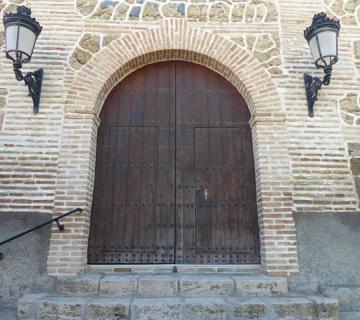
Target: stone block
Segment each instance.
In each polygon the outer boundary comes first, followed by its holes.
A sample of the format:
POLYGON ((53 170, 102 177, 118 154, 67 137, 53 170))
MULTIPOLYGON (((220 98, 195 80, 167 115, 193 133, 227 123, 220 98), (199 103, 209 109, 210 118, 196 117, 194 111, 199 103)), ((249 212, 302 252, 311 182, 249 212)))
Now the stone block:
POLYGON ((77 70, 81 68, 81 66, 87 63, 91 58, 92 57, 90 53, 79 48, 76 48, 71 57, 70 58, 70 62, 69 62, 72 67, 77 70))
POLYGON ((355 93, 348 93, 345 98, 341 99, 340 102, 340 107, 342 111, 356 116, 360 115, 360 110, 358 104, 358 95, 355 93))
POLYGON ((351 166, 351 170, 354 175, 360 175, 360 158, 351 158, 350 160, 351 166))
POLYGON ((147 276, 139 279, 138 290, 138 294, 141 296, 172 296, 177 294, 178 284, 178 279, 171 276, 161 276, 156 275, 152 276, 147 276))
POLYGON ((243 296, 274 296, 283 294, 287 293, 287 279, 284 277, 278 277, 256 276, 242 276, 238 277, 234 276, 233 278, 235 282, 236 288, 236 293, 243 296))
POLYGON ((229 21, 229 10, 230 10, 228 5, 224 3, 216 3, 212 5, 211 6, 209 12, 209 21, 221 22, 225 22, 229 21))
POLYGON ((229 304, 231 316, 235 319, 267 319, 265 314, 266 310, 266 303, 259 298, 252 298, 248 300, 235 299, 229 300, 229 304))
POLYGON ((87 312, 88 319, 105 320, 111 319, 116 320, 128 319, 129 314, 129 310, 130 300, 125 299, 109 298, 96 298, 88 303, 87 312))
POLYGON ((184 277, 180 278, 180 291, 184 297, 195 297, 200 295, 205 296, 210 296, 229 295, 233 294, 235 289, 233 280, 229 277, 220 277, 204 276, 198 275, 200 276, 192 276, 184 277))
POLYGON ((179 320, 181 319, 181 312, 182 306, 181 299, 177 298, 163 298, 159 299, 134 299, 131 305, 131 320, 179 320))
POLYGON ((45 294, 28 294, 18 300, 17 305, 17 314, 18 318, 27 318, 34 317, 36 312, 36 303, 37 301, 45 296, 45 294))
POLYGON ((78 11, 85 16, 90 14, 94 9, 97 3, 97 0, 77 0, 76 2, 78 11))
POLYGON ((107 296, 115 296, 128 297, 133 295, 137 293, 138 277, 132 276, 106 276, 100 280, 99 294, 107 296))
POLYGON ((322 294, 327 297, 331 297, 336 298, 339 302, 341 311, 360 311, 360 286, 346 286, 341 287, 335 286, 325 286, 321 288, 322 294))
POLYGON ((85 306, 88 300, 86 298, 74 297, 54 296, 39 300, 41 301, 39 303, 38 310, 37 319, 52 320, 82 320, 85 310, 85 306))
POLYGON ((141 11, 141 6, 133 6, 130 11, 129 16, 129 20, 139 20, 140 15, 141 11))
POLYGON ((226 305, 224 300, 220 298, 194 298, 190 299, 185 299, 184 304, 184 319, 201 320, 226 320, 226 305))
POLYGON ((275 319, 292 319, 311 320, 316 319, 317 315, 316 305, 311 301, 307 299, 294 297, 295 298, 266 298, 267 303, 271 306, 274 316, 275 314, 275 319))
POLYGON ((340 319, 343 320, 359 320, 360 318, 360 312, 341 312, 340 319))
POLYGON ((161 17, 159 9, 159 4, 154 2, 147 2, 145 5, 143 12, 143 20, 146 21, 153 21, 160 20, 161 18, 161 17))
POLYGON ((356 177, 355 178, 355 185, 356 191, 358 195, 359 199, 360 197, 360 177, 358 176, 356 177))
POLYGON ((56 284, 56 288, 57 292, 61 293, 70 294, 87 295, 91 295, 98 294, 99 286, 99 282, 102 275, 98 274, 87 274, 85 275, 69 277, 58 277, 56 284))
POLYGON ((128 5, 124 3, 120 3, 120 4, 117 8, 114 17, 115 20, 124 20, 126 19, 126 15, 129 8, 129 6, 128 5))
POLYGON ((207 15, 208 7, 207 5, 199 4, 189 5, 187 12, 188 19, 191 21, 196 21, 200 22, 203 21, 207 21, 207 15))
POLYGON ((359 156, 360 158, 360 143, 348 143, 348 152, 350 156, 359 156))
POLYGON ((80 41, 79 45, 84 49, 88 50, 93 53, 95 53, 99 51, 100 49, 100 38, 98 35, 92 34, 84 34, 80 41))
POLYGON ((339 304, 337 299, 333 298, 329 298, 318 296, 309 296, 311 297, 307 297, 307 298, 315 303, 315 306, 317 313, 318 320, 338 320, 339 318, 339 304))
POLYGON ((185 4, 183 3, 168 3, 163 6, 162 7, 162 12, 165 17, 183 17, 185 14, 185 4))

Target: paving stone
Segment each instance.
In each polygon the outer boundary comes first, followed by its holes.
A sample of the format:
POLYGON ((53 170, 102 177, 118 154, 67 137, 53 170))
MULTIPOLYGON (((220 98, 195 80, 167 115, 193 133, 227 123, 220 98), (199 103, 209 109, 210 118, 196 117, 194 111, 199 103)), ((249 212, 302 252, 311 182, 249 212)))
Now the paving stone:
POLYGON ((274 296, 279 295, 287 293, 288 289, 287 284, 287 279, 284 277, 277 277, 255 276, 242 276, 238 277, 234 276, 233 278, 235 282, 237 294, 244 296, 269 296, 267 295, 274 296))
POLYGON ((85 310, 85 306, 88 300, 84 298, 76 297, 53 296, 48 298, 42 299, 40 300, 37 318, 47 320, 82 320, 85 310))
POLYGON ((113 320, 117 320, 128 319, 129 313, 129 309, 130 301, 129 299, 107 298, 96 298, 88 303, 87 312, 87 316, 91 319, 102 320, 106 320, 110 319, 113 320))
POLYGON ((234 284, 233 280, 229 277, 203 277, 199 276, 192 276, 184 277, 180 278, 180 288, 181 294, 185 297, 189 297, 193 296, 196 297, 200 295, 205 296, 230 295, 234 293, 234 284))
POLYGON ((181 320, 181 315, 182 303, 180 298, 172 298, 150 299, 140 299, 134 299, 131 305, 131 320, 181 320))
POLYGON ((99 294, 107 296, 117 296, 126 297, 134 295, 137 293, 138 277, 134 276, 128 276, 122 275, 124 276, 106 276, 100 280, 99 294))
POLYGON ((68 294, 89 295, 93 295, 98 293, 99 287, 99 282, 102 276, 101 274, 88 274, 84 275, 69 277, 59 277, 56 282, 56 288, 57 292, 62 293, 68 294))
POLYGON ((331 297, 336 298, 339 302, 341 311, 360 311, 360 287, 358 286, 339 287, 333 286, 327 286, 321 288, 322 294, 327 297, 331 297))
POLYGON ((229 300, 229 308, 231 316, 235 319, 262 319, 266 320, 266 302, 258 298, 252 298, 247 300, 237 299, 233 299, 229 300))
POLYGON ((189 298, 184 301, 184 319, 201 320, 226 320, 226 305, 224 300, 220 298, 189 298))
POLYGON ((178 284, 178 279, 171 276, 161 276, 156 275, 152 276, 140 277, 138 287, 138 292, 139 296, 172 296, 177 294, 178 284))
POLYGON ((317 319, 317 315, 316 308, 315 304, 311 301, 307 299, 303 298, 273 298, 267 297, 265 301, 269 304, 274 312, 276 319, 288 320, 293 319, 310 320, 317 319))

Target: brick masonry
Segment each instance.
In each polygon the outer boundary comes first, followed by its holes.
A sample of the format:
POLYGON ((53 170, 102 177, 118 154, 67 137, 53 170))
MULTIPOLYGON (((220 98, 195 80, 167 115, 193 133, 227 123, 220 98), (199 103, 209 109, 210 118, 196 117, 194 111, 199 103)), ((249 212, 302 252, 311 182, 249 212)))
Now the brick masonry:
POLYGON ((202 0, 178 1, 106 0, 1 0, 0 5, 2 12, 14 10, 17 4, 25 4, 32 8, 33 14, 45 27, 38 40, 32 62, 24 70, 31 70, 41 66, 45 69, 41 106, 39 114, 32 114, 31 102, 22 83, 15 81, 10 61, 0 57, 0 180, 0 210, 8 212, 35 211, 52 213, 58 215, 79 206, 85 208, 84 213, 67 219, 66 232, 60 233, 54 228, 52 233, 48 263, 48 272, 53 275, 81 272, 86 266, 86 256, 94 173, 97 129, 100 124, 99 113, 104 100, 113 87, 127 75, 146 64, 171 59, 179 59, 202 64, 219 73, 236 87, 246 100, 252 115, 251 121, 255 160, 262 259, 262 268, 269 274, 290 275, 298 272, 296 233, 292 212, 353 211, 358 210, 360 175, 359 135, 360 131, 359 80, 360 66, 360 2, 355 0, 307 0, 296 2, 289 0, 266 1, 260 0, 237 1, 233 0, 220 1, 202 0), (315 107, 315 118, 308 118, 302 78, 304 72, 321 75, 313 66, 308 46, 303 37, 303 29, 309 25, 314 13, 324 11, 343 19, 339 47, 339 62, 334 68, 332 84, 321 91, 315 107))

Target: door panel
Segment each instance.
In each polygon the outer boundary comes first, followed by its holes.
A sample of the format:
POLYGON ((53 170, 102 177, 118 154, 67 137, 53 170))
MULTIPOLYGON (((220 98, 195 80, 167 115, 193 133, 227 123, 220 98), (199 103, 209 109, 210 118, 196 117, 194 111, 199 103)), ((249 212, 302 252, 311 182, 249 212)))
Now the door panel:
POLYGON ((117 86, 109 96, 101 112, 101 123, 98 134, 95 182, 89 243, 88 258, 89 263, 174 263, 174 234, 175 218, 174 211, 175 195, 174 191, 175 175, 175 132, 174 127, 175 63, 150 65, 131 75, 117 86))
POLYGON ((202 66, 179 61, 176 65, 176 94, 177 140, 176 165, 177 239, 176 260, 180 263, 203 263, 216 264, 259 263, 259 232, 257 220, 255 178, 251 132, 249 124, 250 114, 245 102, 233 86, 219 75, 202 66), (204 188, 208 191, 208 201, 204 197, 204 188))
POLYGON ((258 263, 258 232, 256 215, 253 214, 255 207, 251 205, 255 192, 251 183, 253 169, 241 164, 245 154, 242 147, 242 139, 249 137, 248 130, 244 128, 195 128, 195 159, 196 207, 195 218, 196 246, 195 250, 197 254, 212 255, 217 255, 219 261, 230 263, 234 261, 245 263, 258 263))
POLYGON ((100 115, 101 123, 98 134, 94 192, 89 243, 88 263, 202 263, 220 264, 259 263, 259 247, 254 166, 251 133, 249 123, 250 115, 244 100, 230 83, 214 72, 200 65, 178 61, 149 65, 133 73, 114 88, 107 99, 100 115))

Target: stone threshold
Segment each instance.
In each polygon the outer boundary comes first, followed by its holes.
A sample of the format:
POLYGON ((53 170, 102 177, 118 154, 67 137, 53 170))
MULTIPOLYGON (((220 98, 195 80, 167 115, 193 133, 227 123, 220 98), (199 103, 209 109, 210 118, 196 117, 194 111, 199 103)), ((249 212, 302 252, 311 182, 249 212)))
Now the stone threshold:
POLYGON ((238 265, 207 265, 185 264, 154 264, 142 265, 138 264, 134 265, 128 264, 130 265, 87 265, 86 272, 94 273, 92 272, 101 273, 196 273, 202 274, 205 273, 211 273, 234 274, 257 274, 262 272, 260 264, 238 265))

